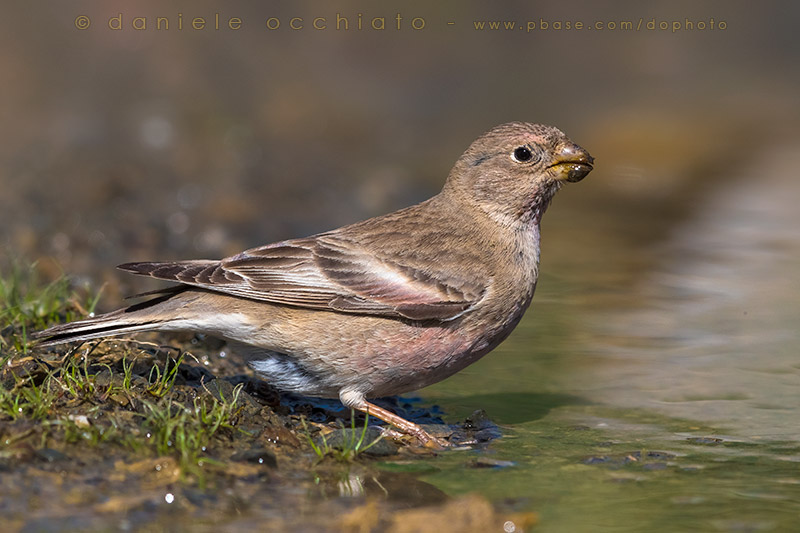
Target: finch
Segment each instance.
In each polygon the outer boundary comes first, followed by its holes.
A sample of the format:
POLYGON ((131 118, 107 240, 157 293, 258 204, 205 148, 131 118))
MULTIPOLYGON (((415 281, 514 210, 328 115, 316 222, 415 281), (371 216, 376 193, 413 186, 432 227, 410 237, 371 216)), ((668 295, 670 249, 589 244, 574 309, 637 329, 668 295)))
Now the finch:
POLYGON ((540 221, 553 196, 565 182, 579 182, 593 169, 593 158, 555 127, 514 121, 493 128, 474 141, 454 165, 440 193, 416 205, 327 232, 253 248, 224 259, 129 263, 118 266, 121 270, 179 283, 152 293, 150 299, 110 313, 53 327, 34 335, 43 346, 150 330, 202 332, 249 346, 253 369, 276 388, 309 396, 339 398, 344 405, 377 417, 426 444, 444 444, 415 424, 368 401, 373 398, 409 392, 441 381, 481 358, 501 343, 519 322, 531 302, 537 282, 540 252, 540 221))

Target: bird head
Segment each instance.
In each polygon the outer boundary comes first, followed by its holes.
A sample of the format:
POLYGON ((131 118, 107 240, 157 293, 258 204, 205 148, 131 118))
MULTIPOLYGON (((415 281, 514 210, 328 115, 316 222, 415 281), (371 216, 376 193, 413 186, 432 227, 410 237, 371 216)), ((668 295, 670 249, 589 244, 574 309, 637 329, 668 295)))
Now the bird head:
POLYGON ((592 170, 594 160, 588 152, 573 142, 562 132, 554 127, 530 123, 512 122, 495 127, 474 141, 457 162, 449 176, 443 192, 480 208, 494 218, 507 224, 539 220, 556 191, 566 182, 579 182, 592 170))

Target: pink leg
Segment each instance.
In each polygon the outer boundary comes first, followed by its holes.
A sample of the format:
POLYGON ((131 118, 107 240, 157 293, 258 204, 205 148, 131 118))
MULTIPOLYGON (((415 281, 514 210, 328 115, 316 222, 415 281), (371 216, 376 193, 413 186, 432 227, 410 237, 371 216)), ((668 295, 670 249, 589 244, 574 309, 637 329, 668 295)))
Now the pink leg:
POLYGON ((345 406, 353 408, 379 419, 395 427, 401 432, 417 438, 423 446, 427 447, 440 449, 448 447, 450 444, 445 440, 434 437, 417 425, 385 409, 368 402, 361 393, 347 392, 343 391, 340 395, 340 399, 345 406))

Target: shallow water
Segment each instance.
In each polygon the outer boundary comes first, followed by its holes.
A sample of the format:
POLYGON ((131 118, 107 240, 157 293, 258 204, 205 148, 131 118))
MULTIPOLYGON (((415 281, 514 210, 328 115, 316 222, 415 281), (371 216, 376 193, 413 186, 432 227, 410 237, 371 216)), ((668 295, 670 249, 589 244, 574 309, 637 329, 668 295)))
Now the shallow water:
MULTIPOLYGON (((795 531, 800 510, 800 359, 797 327, 800 317, 800 233, 800 182, 796 178, 800 154, 791 143, 764 151, 708 194, 695 199, 690 214, 650 244, 612 245, 585 263, 570 264, 569 257, 583 257, 571 229, 580 226, 578 219, 599 215, 559 203, 555 225, 546 222, 543 273, 532 309, 513 336, 492 354, 456 376, 421 393, 455 417, 483 407, 506 433, 484 453, 515 464, 494 469, 472 468, 478 452, 453 452, 434 462, 438 470, 422 478, 449 493, 477 491, 493 499, 539 512, 542 531, 643 531, 647 530, 754 531, 795 531), (560 248, 556 261, 546 263, 549 246, 560 248), (561 220, 573 220, 568 229, 557 227, 561 220)), ((610 215, 616 222, 594 231, 632 224, 623 212, 610 215)))

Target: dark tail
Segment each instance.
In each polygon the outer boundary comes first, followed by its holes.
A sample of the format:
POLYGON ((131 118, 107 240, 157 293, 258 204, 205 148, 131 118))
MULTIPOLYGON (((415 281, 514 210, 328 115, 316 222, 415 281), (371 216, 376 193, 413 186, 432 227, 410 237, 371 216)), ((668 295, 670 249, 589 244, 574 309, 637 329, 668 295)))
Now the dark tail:
POLYGON ((164 322, 156 314, 145 312, 149 309, 170 299, 176 294, 183 291, 186 287, 178 286, 161 291, 161 296, 109 313, 86 319, 65 324, 56 325, 45 330, 33 333, 31 336, 36 346, 44 347, 69 342, 87 341, 93 339, 156 329, 164 322))

